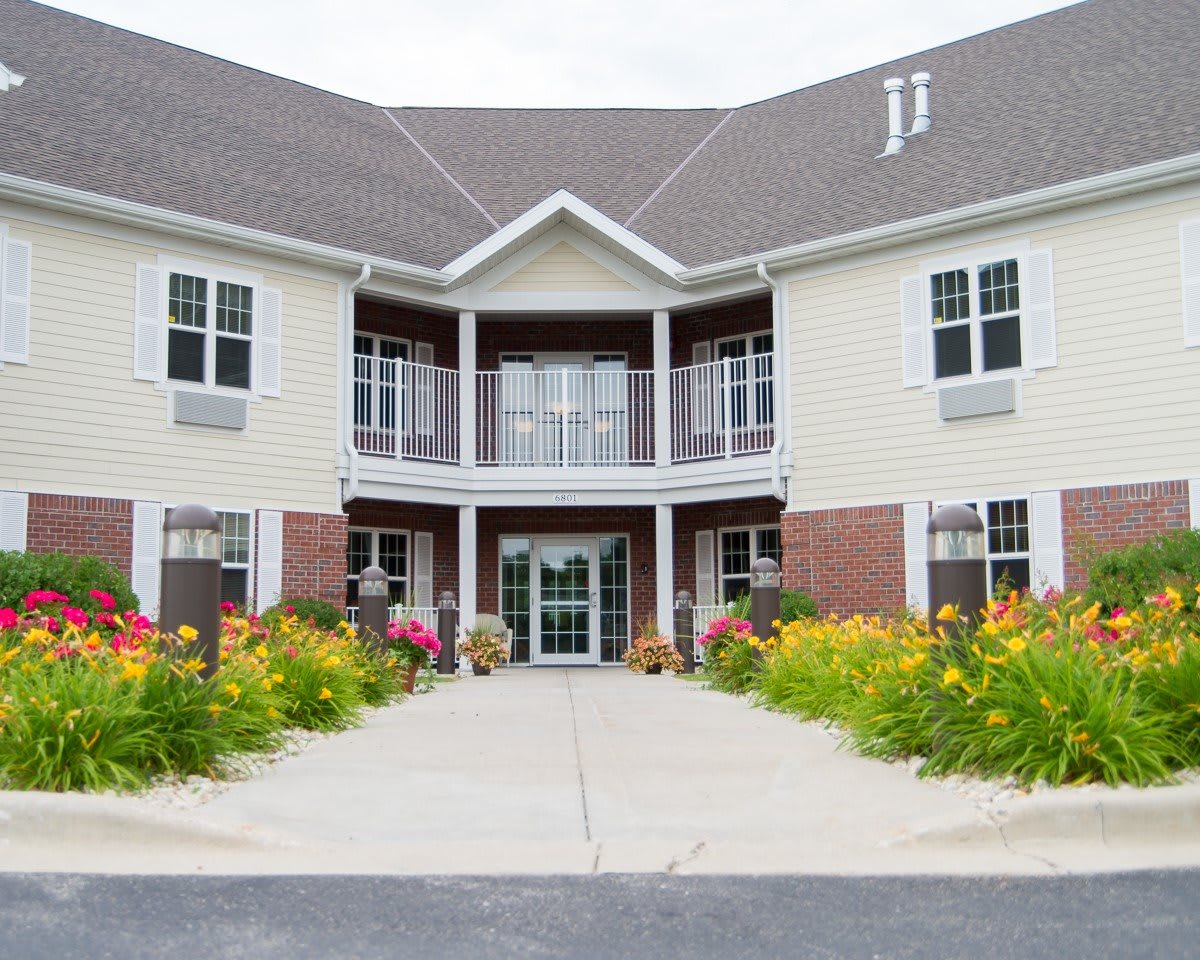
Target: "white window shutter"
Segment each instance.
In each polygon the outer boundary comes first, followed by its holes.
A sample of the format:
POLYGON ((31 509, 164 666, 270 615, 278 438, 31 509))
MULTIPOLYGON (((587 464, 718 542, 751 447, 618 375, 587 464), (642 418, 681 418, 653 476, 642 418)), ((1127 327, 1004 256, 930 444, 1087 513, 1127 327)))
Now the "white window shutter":
POLYGON ((922 610, 928 608, 928 545, 927 528, 930 507, 928 502, 911 502, 903 504, 903 530, 905 554, 905 600, 909 606, 922 610))
POLYGON ((283 513, 278 511, 259 510, 258 515, 258 532, 256 548, 257 570, 255 595, 257 612, 261 613, 281 598, 282 590, 283 543, 283 513))
POLYGON ((717 601, 714 572, 715 567, 714 542, 714 533, 710 530, 697 530, 695 538, 696 589, 694 605, 699 606, 714 605, 717 601))
POLYGON ((13 551, 22 552, 26 550, 27 537, 28 493, 4 491, 0 493, 0 551, 13 551))
POLYGON ((433 608, 433 535, 429 532, 415 532, 413 536, 414 540, 413 557, 413 606, 421 608, 433 608))
POLYGON ((1184 322, 1184 342, 1186 347, 1200 346, 1200 219, 1180 223, 1180 240, 1183 314, 1184 322))
POLYGON ((165 333, 163 295, 163 272, 159 267, 145 264, 137 264, 136 273, 133 377, 140 380, 161 381, 165 375, 163 360, 165 333))
POLYGON ((924 309, 923 278, 918 275, 901 279, 900 303, 901 307, 903 383, 904 388, 925 385, 927 381, 926 362, 926 343, 927 323, 924 309))
POLYGON ((31 244, 6 237, 3 241, 3 301, 0 307, 0 361, 20 363, 28 363, 29 356, 31 282, 31 244))
POLYGON ((716 401, 715 378, 715 368, 702 365, 711 364, 711 344, 707 341, 693 344, 692 353, 693 367, 703 369, 693 369, 692 400, 692 435, 711 434, 715 422, 713 414, 716 401))
POLYGON ((1188 481, 1189 489, 1189 498, 1190 526, 1194 529, 1200 529, 1200 479, 1191 479, 1188 481))
POLYGON ((1060 590, 1064 589, 1064 557, 1062 527, 1061 495, 1059 490, 1036 492, 1031 496, 1030 511, 1033 528, 1033 575, 1031 579, 1033 587, 1040 590, 1043 585, 1060 590))
POLYGON ((415 345, 415 366, 412 371, 414 382, 414 418, 416 430, 421 435, 430 436, 434 433, 433 414, 434 410, 433 399, 433 376, 434 346, 428 343, 418 342, 415 345))
POLYGON ((138 598, 140 611, 151 618, 156 618, 160 595, 160 556, 162 537, 162 508, 159 502, 137 501, 133 505, 133 524, 131 570, 131 587, 138 598))
POLYGON ((1029 366, 1035 370, 1057 366, 1056 322, 1054 306, 1052 253, 1049 249, 1031 251, 1028 256, 1026 292, 1028 301, 1024 306, 1028 317, 1030 351, 1029 366))
POLYGON ((261 291, 256 341, 258 360, 257 394, 266 397, 280 397, 282 380, 282 292, 278 289, 263 287, 261 291))

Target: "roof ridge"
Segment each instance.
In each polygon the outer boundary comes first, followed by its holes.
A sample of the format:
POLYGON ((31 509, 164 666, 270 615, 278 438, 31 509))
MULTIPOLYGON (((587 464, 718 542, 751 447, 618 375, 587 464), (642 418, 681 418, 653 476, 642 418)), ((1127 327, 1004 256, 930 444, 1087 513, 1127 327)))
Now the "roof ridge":
POLYGON ((686 157, 630 216, 622 225, 627 228, 649 206, 678 175, 691 160, 699 154, 702 150, 739 108, 730 108, 726 114, 686 157))
POLYGON ((501 229, 499 224, 471 193, 467 191, 409 131, 392 115, 389 108, 381 107, 382 111, 388 118, 409 140, 428 161, 475 207, 496 230, 501 229))

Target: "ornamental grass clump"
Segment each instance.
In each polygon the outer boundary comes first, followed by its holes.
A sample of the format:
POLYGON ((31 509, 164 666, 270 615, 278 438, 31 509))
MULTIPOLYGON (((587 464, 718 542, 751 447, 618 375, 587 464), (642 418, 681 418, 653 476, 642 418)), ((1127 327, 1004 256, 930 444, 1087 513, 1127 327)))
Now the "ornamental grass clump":
POLYGON ((1195 597, 1187 602, 1170 586, 1133 607, 1101 613, 1101 605, 1049 591, 1041 598, 1028 593, 991 601, 975 620, 947 607, 937 612, 932 630, 922 619, 866 617, 796 621, 782 626, 778 642, 763 644, 761 672, 748 667, 757 639, 727 626, 712 668, 714 684, 728 690, 749 689, 760 705, 840 726, 847 735, 844 742, 863 754, 884 758, 926 756, 921 774, 967 773, 985 777, 1015 776, 1020 782, 1142 784, 1167 780, 1178 770, 1200 765, 1200 621, 1195 597))

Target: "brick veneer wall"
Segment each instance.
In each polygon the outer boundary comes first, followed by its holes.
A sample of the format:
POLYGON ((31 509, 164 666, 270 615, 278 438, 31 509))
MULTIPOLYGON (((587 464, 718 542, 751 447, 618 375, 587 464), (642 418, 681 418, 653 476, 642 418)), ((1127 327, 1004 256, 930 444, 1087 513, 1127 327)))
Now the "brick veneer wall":
POLYGON ((1062 492, 1062 510, 1065 584, 1067 590, 1081 590, 1087 586, 1086 558, 1097 550, 1106 551, 1143 541, 1166 530, 1186 527, 1190 520, 1188 480, 1107 486, 1067 490, 1062 492))
POLYGON ((345 602, 346 546, 346 519, 344 515, 319 514, 284 511, 283 516, 283 546, 282 597, 287 598, 315 598, 327 601, 342 609, 345 602))
POLYGON ((629 370, 653 370, 653 324, 650 316, 604 315, 557 317, 540 315, 503 320, 480 317, 477 323, 477 369, 481 371, 498 371, 500 353, 626 353, 629 370))
MULTIPOLYGON (((674 592, 685 590, 695 597, 696 588, 695 535, 698 530, 778 525, 783 504, 773 497, 762 497, 677 505, 673 507, 674 592)), ((719 576, 719 539, 714 539, 715 566, 714 577, 719 576)), ((785 586, 792 586, 785 580, 785 586)))
POLYGON ((434 366, 457 370, 459 364, 458 347, 458 318, 400 305, 358 299, 355 304, 355 332, 411 340, 414 344, 418 341, 430 343, 434 348, 434 366))
MULTIPOLYGON (((700 310, 672 314, 670 325, 670 361, 673 368, 693 365, 693 344, 703 341, 713 341, 727 337, 771 330, 773 325, 771 302, 769 295, 756 299, 707 307, 700 310)), ((714 350, 712 359, 716 359, 714 350)))
POLYGON ((61 552, 73 555, 90 555, 98 557, 116 566, 127 578, 132 574, 132 500, 44 494, 33 493, 29 495, 27 525, 27 551, 37 553, 61 552))
POLYGON ((864 507, 782 514, 784 584, 809 593, 823 613, 891 613, 903 605, 905 597, 905 574, 902 503, 864 507))
POLYGON ((653 507, 568 507, 555 508, 499 507, 477 510, 478 556, 477 608, 481 612, 499 612, 499 536, 504 535, 582 535, 626 533, 630 539, 629 563, 631 619, 634 632, 640 622, 655 617, 656 603, 655 511, 653 507), (640 573, 643 563, 648 567, 646 574, 640 573))
POLYGON ((458 596, 458 508, 454 506, 402 503, 356 499, 347 505, 349 527, 362 527, 429 532, 433 535, 433 597, 435 604, 439 593, 450 590, 458 596))

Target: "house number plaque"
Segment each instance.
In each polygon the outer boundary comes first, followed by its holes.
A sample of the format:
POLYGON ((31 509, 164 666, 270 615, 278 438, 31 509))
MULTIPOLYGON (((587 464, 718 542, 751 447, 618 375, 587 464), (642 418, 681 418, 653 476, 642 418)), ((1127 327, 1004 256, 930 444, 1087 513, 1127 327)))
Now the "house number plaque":
POLYGON ((578 504, 578 495, 574 493, 559 493, 554 495, 553 500, 554 504, 578 504))

